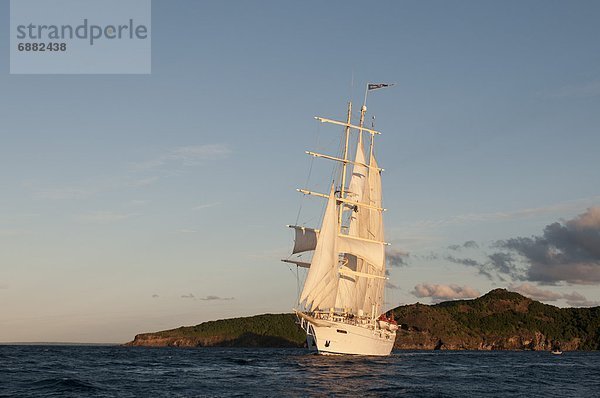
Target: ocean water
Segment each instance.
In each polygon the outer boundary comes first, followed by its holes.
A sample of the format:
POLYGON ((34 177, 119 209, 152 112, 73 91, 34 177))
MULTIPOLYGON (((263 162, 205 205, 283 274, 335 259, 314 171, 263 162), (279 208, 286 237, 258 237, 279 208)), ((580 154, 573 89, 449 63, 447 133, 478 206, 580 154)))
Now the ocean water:
POLYGON ((544 352, 486 352, 396 351, 389 357, 317 356, 303 349, 177 348, 151 348, 108 346, 0 346, 0 397, 177 397, 360 396, 450 397, 600 397, 600 352, 567 352, 559 356, 544 352))

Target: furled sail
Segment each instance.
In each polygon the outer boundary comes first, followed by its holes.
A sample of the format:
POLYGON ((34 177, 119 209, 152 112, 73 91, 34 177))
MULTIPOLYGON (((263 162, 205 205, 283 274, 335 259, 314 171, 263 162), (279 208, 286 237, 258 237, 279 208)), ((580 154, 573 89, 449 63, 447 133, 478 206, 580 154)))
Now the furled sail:
POLYGON ((300 298, 300 302, 302 302, 307 310, 325 309, 334 307, 336 297, 339 278, 338 269, 338 253, 337 249, 338 219, 336 200, 334 193, 334 188, 332 185, 315 250, 300 298))
POLYGON ((318 235, 319 231, 311 228, 299 226, 288 226, 295 229, 295 236, 294 247, 292 251, 292 254, 300 253, 308 251, 315 250, 317 243, 318 235))
POLYGON ((296 266, 306 268, 310 268, 310 263, 308 262, 296 260, 287 259, 283 259, 280 261, 284 262, 296 265, 296 266))

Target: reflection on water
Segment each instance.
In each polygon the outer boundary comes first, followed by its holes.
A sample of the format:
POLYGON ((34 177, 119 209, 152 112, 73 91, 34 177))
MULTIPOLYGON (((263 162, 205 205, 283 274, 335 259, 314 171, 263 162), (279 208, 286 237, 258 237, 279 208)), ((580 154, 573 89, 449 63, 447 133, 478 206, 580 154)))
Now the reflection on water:
POLYGON ((391 371, 393 362, 400 360, 396 355, 388 357, 372 357, 325 355, 310 354, 295 357, 301 372, 300 376, 306 384, 318 391, 326 391, 333 394, 349 394, 363 390, 365 386, 376 385, 378 380, 385 380, 393 377, 391 371))

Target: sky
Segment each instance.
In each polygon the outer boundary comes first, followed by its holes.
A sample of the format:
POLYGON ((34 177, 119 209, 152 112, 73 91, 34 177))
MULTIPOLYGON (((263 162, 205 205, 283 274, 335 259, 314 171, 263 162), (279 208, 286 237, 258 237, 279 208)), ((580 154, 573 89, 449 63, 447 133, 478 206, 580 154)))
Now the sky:
POLYGON ((297 304, 296 273, 280 261, 291 250, 293 234, 284 226, 295 222, 300 207, 303 224, 317 226, 323 202, 295 192, 301 186, 326 193, 333 165, 325 160, 310 161, 305 149, 335 154, 341 130, 315 122, 314 115, 343 119, 350 99, 358 110, 367 82, 397 84, 370 94, 368 108, 381 134, 375 152, 383 172, 386 238, 389 242, 386 306, 476 297, 494 288, 506 288, 559 307, 600 305, 600 43, 600 3, 592 1, 374 1, 289 2, 273 1, 152 1, 152 69, 149 75, 9 75, 9 1, 0 0, 0 342, 127 342, 136 334, 236 316, 288 312, 297 304))

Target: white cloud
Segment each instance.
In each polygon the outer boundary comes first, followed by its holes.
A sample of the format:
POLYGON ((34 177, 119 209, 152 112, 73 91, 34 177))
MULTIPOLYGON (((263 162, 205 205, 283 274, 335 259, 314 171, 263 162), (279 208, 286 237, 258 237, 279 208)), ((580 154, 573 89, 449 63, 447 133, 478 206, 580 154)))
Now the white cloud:
POLYGON ((481 295, 479 291, 473 288, 466 286, 460 286, 453 284, 448 285, 442 284, 436 284, 422 283, 415 286, 413 291, 411 293, 417 297, 422 298, 427 297, 431 297, 434 302, 438 302, 446 300, 463 299, 475 298, 481 295))

